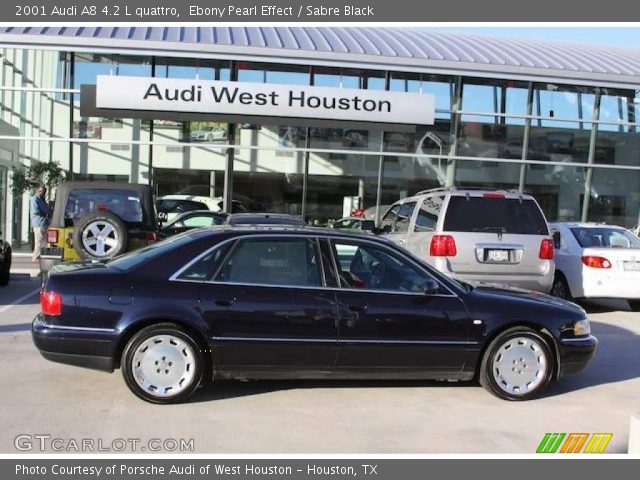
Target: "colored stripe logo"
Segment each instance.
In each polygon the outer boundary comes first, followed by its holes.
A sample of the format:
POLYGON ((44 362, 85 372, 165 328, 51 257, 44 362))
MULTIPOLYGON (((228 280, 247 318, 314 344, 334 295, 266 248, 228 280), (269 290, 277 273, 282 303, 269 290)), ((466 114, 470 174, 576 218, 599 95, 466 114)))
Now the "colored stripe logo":
POLYGON ((604 453, 613 435, 612 433, 545 433, 545 434, 535 453, 550 454, 559 453, 563 454, 580 453, 584 453, 595 454, 604 453))

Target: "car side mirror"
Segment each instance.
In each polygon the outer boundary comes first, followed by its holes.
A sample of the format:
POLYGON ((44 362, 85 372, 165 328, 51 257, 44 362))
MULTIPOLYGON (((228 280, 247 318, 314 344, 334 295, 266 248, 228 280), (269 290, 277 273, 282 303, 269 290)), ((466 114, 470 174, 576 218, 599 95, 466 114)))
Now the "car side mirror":
POLYGON ((440 293, 440 285, 437 281, 432 278, 428 278, 425 283, 424 294, 427 295, 434 295, 440 293))

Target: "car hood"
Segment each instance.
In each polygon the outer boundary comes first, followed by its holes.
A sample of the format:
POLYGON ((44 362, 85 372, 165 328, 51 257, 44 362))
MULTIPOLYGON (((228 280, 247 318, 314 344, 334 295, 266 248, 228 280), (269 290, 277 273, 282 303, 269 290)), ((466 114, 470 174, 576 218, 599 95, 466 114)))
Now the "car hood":
POLYGON ((477 284, 473 284, 473 289, 472 294, 478 296, 491 297, 497 300, 505 300, 520 303, 527 303, 542 306, 555 307, 572 310, 578 313, 584 313, 584 310, 578 305, 551 295, 519 288, 492 284, 481 283, 477 284))

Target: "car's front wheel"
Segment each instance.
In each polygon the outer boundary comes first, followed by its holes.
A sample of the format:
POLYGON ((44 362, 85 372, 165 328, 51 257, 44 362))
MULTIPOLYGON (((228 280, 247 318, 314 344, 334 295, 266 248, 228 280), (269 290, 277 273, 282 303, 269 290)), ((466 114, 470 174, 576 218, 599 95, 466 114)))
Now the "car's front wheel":
POLYGON ((486 351, 481 364, 479 378, 481 385, 499 398, 510 400, 528 400, 540 394, 547 386, 552 378, 553 368, 553 357, 547 341, 538 333, 528 328, 522 327, 516 327, 508 330, 497 336, 491 343, 486 351))
POLYGON ((122 354, 121 367, 126 384, 135 395, 151 403, 164 404, 180 402, 186 400, 197 388, 202 380, 204 369, 204 358, 201 350, 194 338, 177 325, 169 323, 161 323, 144 328, 133 336, 127 344, 122 354))

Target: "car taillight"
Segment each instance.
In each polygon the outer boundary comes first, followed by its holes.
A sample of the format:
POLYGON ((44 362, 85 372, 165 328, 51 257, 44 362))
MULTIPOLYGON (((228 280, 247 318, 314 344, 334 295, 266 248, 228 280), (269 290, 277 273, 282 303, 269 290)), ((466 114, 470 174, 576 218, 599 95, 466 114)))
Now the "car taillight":
POLYGON ((50 243, 58 243, 59 235, 59 231, 55 229, 48 229, 47 232, 47 242, 50 243))
POLYGON ((40 292, 40 299, 41 309, 43 314, 48 315, 56 316, 61 315, 62 311, 62 296, 58 293, 44 290, 40 292))
POLYGON ((146 232, 146 239, 148 243, 152 243, 158 241, 158 236, 157 232, 146 232))
POLYGON ((609 269, 612 267, 611 262, 607 259, 603 257, 595 256, 582 256, 582 261, 585 266, 592 268, 596 268, 609 269))
POLYGON ((554 260, 554 242, 550 239, 543 239, 541 243, 539 254, 540 259, 550 260, 554 260))
POLYGON ((434 235, 431 240, 430 247, 430 256, 456 256, 457 252, 455 241, 453 237, 449 235, 434 235))

